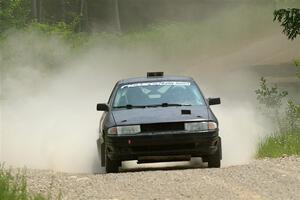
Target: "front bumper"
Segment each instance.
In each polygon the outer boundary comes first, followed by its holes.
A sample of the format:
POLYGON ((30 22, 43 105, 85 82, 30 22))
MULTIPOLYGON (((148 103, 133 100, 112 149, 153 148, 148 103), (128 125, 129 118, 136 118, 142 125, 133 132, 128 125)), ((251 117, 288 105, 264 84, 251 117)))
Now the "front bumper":
POLYGON ((218 131, 212 131, 214 132, 191 133, 174 132, 162 133, 150 134, 152 133, 134 135, 130 136, 106 136, 105 141, 107 149, 107 153, 108 157, 112 160, 119 160, 123 161, 128 160, 137 160, 141 157, 154 156, 167 156, 188 155, 192 157, 196 157, 207 156, 215 153, 218 149, 219 144, 221 144, 221 139, 218 135, 218 131))

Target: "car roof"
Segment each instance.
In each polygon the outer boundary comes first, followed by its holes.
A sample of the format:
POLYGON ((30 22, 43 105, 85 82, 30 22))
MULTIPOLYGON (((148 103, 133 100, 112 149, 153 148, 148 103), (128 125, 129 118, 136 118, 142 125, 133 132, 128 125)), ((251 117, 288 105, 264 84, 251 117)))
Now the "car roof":
POLYGON ((184 76, 164 76, 160 77, 140 77, 125 79, 119 81, 118 84, 127 84, 140 82, 144 82, 161 81, 194 81, 193 78, 184 76))

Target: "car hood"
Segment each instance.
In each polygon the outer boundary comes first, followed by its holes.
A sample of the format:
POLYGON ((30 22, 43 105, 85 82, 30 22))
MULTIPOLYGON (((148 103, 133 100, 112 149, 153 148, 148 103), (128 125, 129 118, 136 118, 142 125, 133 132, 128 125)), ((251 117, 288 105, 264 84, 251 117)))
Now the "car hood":
POLYGON ((173 122, 184 121, 205 120, 209 119, 209 112, 206 106, 189 106, 185 107, 167 107, 147 108, 125 109, 111 111, 117 125, 143 124, 173 122), (192 114, 182 114, 182 110, 190 110, 192 114))

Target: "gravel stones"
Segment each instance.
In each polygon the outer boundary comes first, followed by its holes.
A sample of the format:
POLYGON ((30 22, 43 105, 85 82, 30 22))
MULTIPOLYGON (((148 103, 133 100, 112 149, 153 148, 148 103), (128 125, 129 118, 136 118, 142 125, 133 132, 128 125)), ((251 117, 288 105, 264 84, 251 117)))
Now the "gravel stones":
POLYGON ((117 174, 72 174, 41 170, 27 170, 28 184, 30 191, 50 195, 52 199, 56 199, 60 194, 63 200, 110 199, 213 199, 296 199, 300 199, 300 157, 293 156, 276 159, 271 159, 255 160, 247 165, 233 166, 219 169, 193 168, 167 168, 156 168, 151 170, 144 168, 145 171, 131 169, 117 174))

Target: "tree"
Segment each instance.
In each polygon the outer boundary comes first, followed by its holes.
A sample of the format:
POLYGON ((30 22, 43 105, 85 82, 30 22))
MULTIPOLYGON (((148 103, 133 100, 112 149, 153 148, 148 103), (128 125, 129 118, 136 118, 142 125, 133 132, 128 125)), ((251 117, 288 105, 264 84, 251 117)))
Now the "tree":
POLYGON ((67 21, 66 20, 65 12, 66 12, 65 4, 65 0, 61 0, 61 17, 63 22, 67 21))
POLYGON ((118 0, 114 0, 115 9, 114 7, 115 13, 115 17, 117 28, 118 31, 121 32, 121 29, 120 16, 119 2, 118 0))
POLYGON ((30 1, 18 0, 0 0, 0 33, 6 30, 6 29, 14 27, 15 28, 21 28, 25 26, 28 22, 30 19, 30 14, 31 10, 30 6, 30 1))
POLYGON ((32 0, 32 14, 34 19, 37 19, 38 15, 37 17, 37 0, 32 0))
MULTIPOLYGON (((283 28, 283 33, 289 38, 287 39, 294 40, 299 34, 300 36, 300 9, 295 8, 291 8, 289 9, 283 9, 275 10, 274 13, 274 21, 278 20, 277 21, 281 23, 281 25, 284 29, 283 28)), ((288 102, 286 114, 288 124, 288 128, 292 130, 295 130, 300 128, 300 104, 296 105, 292 100, 288 101, 288 102)), ((275 91, 273 88, 270 90, 266 90, 266 82, 263 78, 261 81, 261 89, 257 90, 256 89, 257 98, 261 104, 265 104, 271 102, 271 103, 274 101, 269 101, 268 96, 272 97, 273 99, 272 95, 274 94, 280 99, 286 96, 288 94, 286 93, 278 93, 275 88, 275 91), (266 96, 264 95, 267 94, 266 96)), ((300 60, 295 60, 295 65, 298 66, 299 70, 297 74, 300 79, 300 60)), ((276 98, 274 98, 275 102, 276 104, 276 98)))
POLYGON ((300 9, 295 8, 292 8, 288 9, 283 9, 275 10, 274 13, 274 20, 272 21, 276 21, 276 20, 282 24, 280 25, 284 28, 283 31, 284 34, 287 35, 288 39, 293 40, 299 35, 300 35, 300 9))
POLYGON ((80 24, 79 31, 87 30, 88 18, 88 4, 86 0, 81 0, 80 7, 80 24))
POLYGON ((39 15, 38 20, 40 22, 42 22, 44 20, 43 13, 44 15, 43 10, 43 0, 39 0, 39 12, 38 17, 39 15))

